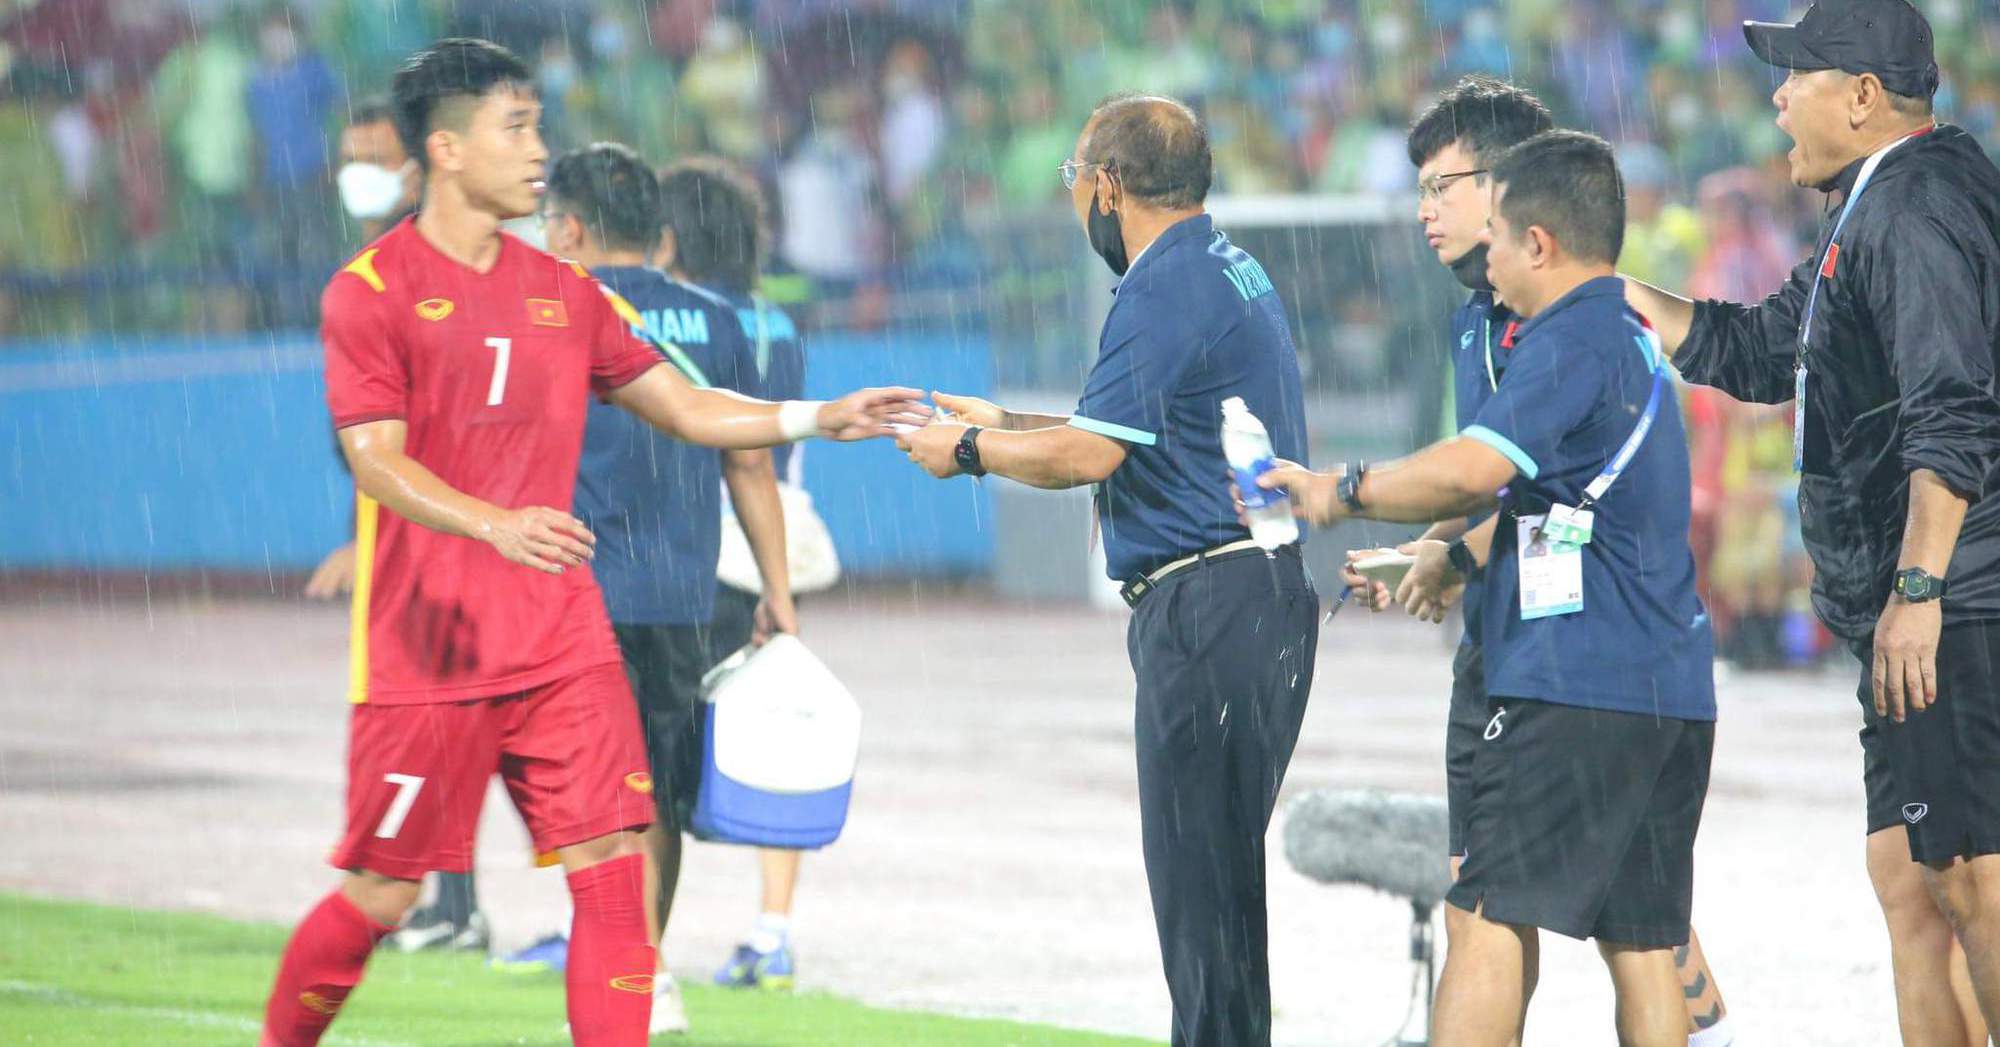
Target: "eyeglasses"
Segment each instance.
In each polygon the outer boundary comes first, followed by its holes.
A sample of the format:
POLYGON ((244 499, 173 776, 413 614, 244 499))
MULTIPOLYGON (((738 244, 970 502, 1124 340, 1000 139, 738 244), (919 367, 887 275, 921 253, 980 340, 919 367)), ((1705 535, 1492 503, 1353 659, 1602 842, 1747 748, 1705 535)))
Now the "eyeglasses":
POLYGON ((1099 162, 1087 162, 1073 159, 1064 161, 1059 167, 1059 173, 1063 186, 1067 191, 1073 189, 1081 171, 1089 167, 1104 166, 1109 170, 1115 168, 1115 162, 1110 160, 1099 162))
POLYGON ((1458 172, 1436 174, 1419 182, 1419 193, 1421 201, 1430 202, 1439 200, 1446 189, 1452 184, 1463 178, 1489 173, 1490 169, 1474 169, 1458 172))

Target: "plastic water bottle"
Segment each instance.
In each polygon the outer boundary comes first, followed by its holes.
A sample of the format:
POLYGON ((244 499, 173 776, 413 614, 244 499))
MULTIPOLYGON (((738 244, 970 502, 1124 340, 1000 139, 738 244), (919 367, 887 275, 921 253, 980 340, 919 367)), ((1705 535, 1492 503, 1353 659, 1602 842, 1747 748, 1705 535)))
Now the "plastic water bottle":
POLYGON ((1223 451, 1244 504, 1252 538, 1265 550, 1274 550, 1297 541, 1299 537, 1298 527, 1286 494, 1281 490, 1267 490, 1258 486, 1257 478, 1274 468, 1274 454, 1267 429, 1250 411, 1241 396, 1223 400, 1221 434, 1223 451))

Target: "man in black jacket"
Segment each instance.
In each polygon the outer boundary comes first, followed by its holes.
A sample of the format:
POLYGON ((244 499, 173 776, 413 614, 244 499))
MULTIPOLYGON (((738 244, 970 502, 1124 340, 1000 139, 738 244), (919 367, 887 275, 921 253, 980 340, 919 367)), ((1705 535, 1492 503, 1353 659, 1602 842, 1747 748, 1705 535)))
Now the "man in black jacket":
POLYGON ((1817 568, 1813 597, 1822 619, 1871 667, 1861 684, 1870 873, 1888 921, 1902 1032, 1907 1043, 1985 1043, 1976 1015, 1964 1013, 1948 987, 1951 931, 1964 947, 1985 1024, 2000 1025, 2000 673, 2000 498, 1983 499, 2000 458, 2000 404, 1994 385, 2000 330, 2000 174, 1965 130, 1934 123, 1930 100, 1939 82, 1929 26, 1905 0, 1820 0, 1796 26, 1749 23, 1744 31, 1759 58, 1792 72, 1774 94, 1778 126, 1795 141, 1789 157, 1794 182, 1838 196, 1814 251, 1763 304, 1693 303, 1628 280, 1630 303, 1653 320, 1685 378, 1758 403, 1794 402, 1802 531, 1817 568))

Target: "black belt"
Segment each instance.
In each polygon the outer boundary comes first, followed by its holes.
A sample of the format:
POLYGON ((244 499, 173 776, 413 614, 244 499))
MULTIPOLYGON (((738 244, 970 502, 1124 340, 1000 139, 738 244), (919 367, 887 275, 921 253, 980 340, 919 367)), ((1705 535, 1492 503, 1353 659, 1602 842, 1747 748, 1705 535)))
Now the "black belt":
MULTIPOLYGON (((1134 576, 1121 587, 1120 595, 1130 608, 1136 608, 1141 601, 1169 577, 1187 568, 1238 558, 1254 553, 1266 552, 1252 539, 1242 539, 1175 560, 1151 571, 1134 576)), ((1301 555, 1299 546, 1293 542, 1270 553, 1289 553, 1295 556, 1301 555)))

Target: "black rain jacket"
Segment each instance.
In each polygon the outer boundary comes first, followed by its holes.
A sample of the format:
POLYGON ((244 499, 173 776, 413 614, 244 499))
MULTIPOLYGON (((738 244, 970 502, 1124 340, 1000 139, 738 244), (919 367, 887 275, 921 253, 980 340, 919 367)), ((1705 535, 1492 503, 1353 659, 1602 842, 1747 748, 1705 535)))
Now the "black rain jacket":
MULTIPOLYGON (((1830 266, 1822 266, 1841 209, 1829 207, 1814 253, 1799 265, 1776 294, 1753 306, 1711 300, 1697 303, 1692 331, 1673 361, 1688 381, 1713 386, 1741 400, 1773 404, 1793 401, 1800 331, 1815 273, 1823 271, 1807 349, 1803 468, 1798 495, 1804 543, 1816 567, 1814 606, 1831 631, 1849 641, 1867 640, 1891 592, 1907 511, 1909 473, 1927 468, 1972 502, 1948 571, 1943 610, 1946 623, 2000 618, 2000 498, 1985 499, 2000 464, 2000 398, 1995 395, 1996 355, 2000 353, 2000 172, 1964 129, 1943 124, 1900 145, 1882 159, 1840 232, 1838 251, 1830 266)), ((1857 160, 1829 188, 1846 200, 1863 165, 1857 160)))

